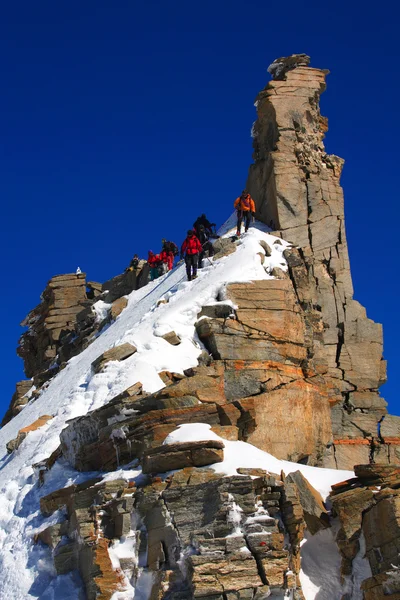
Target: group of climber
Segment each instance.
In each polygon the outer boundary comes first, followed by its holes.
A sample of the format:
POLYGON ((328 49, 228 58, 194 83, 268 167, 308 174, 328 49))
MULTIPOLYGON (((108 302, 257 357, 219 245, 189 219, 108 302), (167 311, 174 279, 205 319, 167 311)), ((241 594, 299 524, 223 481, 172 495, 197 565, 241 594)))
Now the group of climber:
MULTIPOLYGON (((215 230, 215 223, 211 223, 204 213, 198 217, 193 225, 193 229, 187 230, 187 235, 183 243, 179 252, 177 245, 173 242, 163 239, 161 253, 155 254, 150 250, 148 254, 147 262, 150 269, 150 280, 153 281, 173 268, 175 257, 179 254, 181 260, 185 259, 187 277, 189 281, 196 279, 198 268, 202 268, 205 256, 212 257, 214 254, 214 248, 210 238, 214 238, 218 237, 215 230)), ((251 196, 246 189, 242 193, 235 201, 234 206, 237 212, 237 227, 236 236, 240 237, 241 233, 242 223, 244 223, 246 233, 251 223, 251 219, 255 217, 255 203, 251 196)), ((139 257, 135 254, 127 270, 137 270, 139 263, 139 257)))
POLYGON ((171 270, 173 266, 175 258, 179 253, 177 245, 173 242, 162 238, 162 248, 160 253, 155 254, 150 250, 148 253, 147 261, 150 268, 150 280, 152 281, 155 279, 171 270))
POLYGON ((215 223, 211 223, 203 213, 195 222, 192 229, 187 232, 187 236, 183 243, 179 252, 177 245, 173 242, 162 239, 162 252, 155 254, 149 250, 147 261, 150 268, 150 280, 153 281, 173 268, 175 258, 179 253, 181 261, 184 258, 186 265, 186 270, 189 281, 193 279, 197 278, 197 269, 202 267, 203 260, 207 252, 209 257, 214 255, 213 246, 209 239, 211 236, 216 237, 215 228, 215 223))

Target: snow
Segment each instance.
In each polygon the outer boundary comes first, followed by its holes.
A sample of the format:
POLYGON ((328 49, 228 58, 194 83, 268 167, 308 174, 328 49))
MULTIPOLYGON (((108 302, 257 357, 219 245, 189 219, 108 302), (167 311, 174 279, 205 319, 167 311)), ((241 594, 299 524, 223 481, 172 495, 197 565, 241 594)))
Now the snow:
POLYGON ((351 577, 346 577, 344 582, 341 581, 340 573, 341 559, 335 540, 340 525, 336 520, 331 528, 323 530, 312 536, 306 532, 301 547, 301 562, 300 581, 306 600, 325 600, 340 599, 346 595, 353 600, 363 600, 363 594, 360 587, 362 580, 372 576, 368 561, 365 555, 365 542, 362 534, 360 538, 360 550, 353 562, 353 572, 351 577))
MULTIPOLYGON (((187 283, 184 264, 177 266, 170 272, 129 295, 127 306, 115 321, 103 329, 89 347, 68 362, 67 366, 54 377, 36 400, 31 402, 0 431, 0 583, 1 597, 25 600, 38 597, 44 600, 63 600, 82 597, 82 582, 77 574, 55 576, 50 549, 33 543, 33 535, 63 516, 58 513, 47 519, 40 514, 39 498, 59 488, 95 477, 100 473, 78 473, 63 459, 58 461, 47 475, 44 485, 39 489, 32 465, 46 459, 59 446, 59 436, 67 421, 102 406, 130 386, 139 381, 147 392, 154 392, 165 386, 157 373, 166 370, 182 373, 185 369, 195 366, 202 347, 196 335, 194 325, 201 307, 223 299, 226 283, 266 279, 274 266, 286 265, 282 254, 288 244, 283 241, 278 245, 266 226, 257 223, 237 243, 237 252, 215 262, 211 260, 199 273, 198 279, 187 283), (138 351, 125 361, 109 363, 103 372, 94 375, 91 364, 104 351, 127 342, 136 345, 138 351), (21 428, 29 425, 46 413, 55 417, 37 431, 29 433, 18 449, 10 457, 6 453, 5 444, 15 437, 21 428), (171 346, 159 334, 173 329, 183 342, 177 346, 171 346), (259 240, 265 240, 273 252, 262 265, 258 253, 264 253, 259 240), (168 301, 157 306, 160 298, 168 301)), ((332 483, 350 476, 349 472, 329 471, 281 461, 244 442, 225 441, 225 461, 213 467, 217 473, 235 474, 237 466, 263 468, 275 473, 299 469, 325 497, 332 483)), ((181 427, 166 439, 220 439, 201 424, 194 427, 188 426, 181 427)), ((143 570, 135 591, 116 592, 114 600, 133 598, 146 600, 152 575, 143 570)), ((140 467, 134 463, 104 476, 104 480, 142 477, 140 467)), ((97 318, 103 320, 110 306, 99 300, 94 306, 97 318)), ((220 231, 220 235, 229 236, 236 227, 234 213, 220 231)), ((113 559, 117 562, 120 552, 125 552, 128 546, 123 542, 112 547, 113 559)))
POLYGON ((272 455, 259 449, 252 445, 245 442, 225 440, 212 431, 210 425, 201 423, 193 423, 181 425, 167 436, 163 443, 170 444, 181 442, 216 440, 224 442, 224 461, 210 466, 218 473, 229 475, 237 475, 237 468, 259 468, 278 475, 283 471, 287 475, 292 472, 299 470, 315 489, 319 491, 324 499, 328 496, 332 485, 354 476, 354 471, 328 469, 309 466, 277 459, 272 455))
POLYGON ((105 319, 106 319, 108 315, 112 305, 109 303, 107 303, 102 300, 98 300, 97 302, 93 304, 92 309, 96 316, 95 319, 96 323, 100 323, 105 319))

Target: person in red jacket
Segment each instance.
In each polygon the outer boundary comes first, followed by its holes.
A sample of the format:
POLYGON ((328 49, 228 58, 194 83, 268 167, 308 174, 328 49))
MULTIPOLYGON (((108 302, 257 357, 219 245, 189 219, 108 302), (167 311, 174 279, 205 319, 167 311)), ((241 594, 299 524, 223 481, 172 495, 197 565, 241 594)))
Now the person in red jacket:
POLYGON ((162 270, 163 274, 171 270, 173 266, 173 263, 174 257, 172 253, 170 253, 163 249, 161 253, 160 254, 160 259, 162 262, 162 270))
POLYGON ((243 219, 245 223, 245 232, 247 232, 250 224, 251 216, 255 216, 255 205, 254 201, 245 188, 240 196, 236 199, 234 203, 234 207, 237 211, 237 236, 239 237, 241 233, 241 228, 243 219))
POLYGON ((198 260, 199 254, 202 250, 202 246, 199 240, 195 235, 193 230, 188 230, 186 239, 184 241, 181 247, 181 258, 185 256, 186 269, 188 280, 189 281, 197 278, 197 274, 198 260))
POLYGON ((159 270, 159 266, 161 263, 160 259, 160 255, 156 254, 155 254, 150 250, 148 253, 148 257, 147 261, 150 268, 150 281, 154 281, 153 280, 158 278, 160 274, 159 270))

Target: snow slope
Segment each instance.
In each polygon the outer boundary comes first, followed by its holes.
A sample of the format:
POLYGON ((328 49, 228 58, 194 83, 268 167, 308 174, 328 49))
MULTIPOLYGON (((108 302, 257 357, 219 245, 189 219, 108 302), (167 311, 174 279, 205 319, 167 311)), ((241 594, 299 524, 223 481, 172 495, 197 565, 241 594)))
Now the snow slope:
MULTIPOLYGON (((81 583, 77 574, 55 577, 49 551, 32 543, 34 533, 57 521, 59 515, 44 519, 39 512, 39 497, 59 488, 92 477, 94 473, 78 473, 61 460, 51 470, 42 489, 37 487, 32 465, 48 457, 59 446, 59 435, 67 420, 84 414, 103 405, 135 382, 140 381, 146 391, 153 392, 164 386, 157 372, 164 370, 179 372, 197 364, 197 358, 202 349, 195 333, 194 324, 202 305, 222 299, 226 283, 270 278, 266 270, 275 266, 286 268, 282 252, 287 244, 274 245, 275 238, 267 233, 265 227, 258 223, 239 241, 236 253, 207 266, 199 272, 199 279, 187 283, 184 265, 177 266, 174 270, 130 295, 128 305, 115 322, 102 332, 92 344, 78 356, 71 359, 65 368, 58 373, 36 401, 30 403, 0 431, 0 598, 18 600, 34 598, 65 600, 80 597, 81 583), (125 361, 109 363, 104 372, 94 375, 90 365, 102 352, 126 342, 134 343, 138 352, 125 361), (21 428, 30 424, 43 414, 50 414, 54 417, 42 428, 29 434, 16 452, 7 457, 5 445, 21 428), (172 329, 182 338, 180 346, 172 346, 159 336, 172 329), (264 252, 258 242, 265 239, 273 251, 262 267, 258 253, 264 252), (168 303, 157 306, 159 299, 167 299, 168 303)), ((257 466, 276 472, 301 469, 310 482, 326 495, 332 482, 347 478, 352 473, 318 469, 283 462, 243 442, 226 442, 226 457, 224 463, 215 466, 216 470, 225 473, 235 472, 235 466, 257 466)), ((140 470, 127 469, 105 475, 107 479, 124 475, 127 479, 140 475, 140 470)), ((196 436, 213 435, 200 425, 188 435, 196 436)), ((234 225, 232 216, 221 231, 221 235, 228 235, 234 225)), ((174 435, 181 436, 186 435, 184 428, 180 428, 174 435)), ((305 597, 310 600, 317 596, 311 592, 305 597)), ((100 314, 104 307, 100 305, 96 308, 100 314)))

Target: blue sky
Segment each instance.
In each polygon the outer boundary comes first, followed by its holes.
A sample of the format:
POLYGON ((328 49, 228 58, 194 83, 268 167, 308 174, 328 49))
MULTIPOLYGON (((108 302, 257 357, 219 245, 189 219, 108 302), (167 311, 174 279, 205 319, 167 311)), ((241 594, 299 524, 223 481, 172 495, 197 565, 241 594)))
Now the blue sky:
POLYGON ((123 270, 135 251, 144 257, 149 249, 158 250, 162 236, 180 242, 198 214, 204 212, 220 225, 230 214, 234 198, 244 186, 252 152, 250 129, 255 117, 254 98, 269 80, 266 68, 277 57, 303 51, 311 56, 312 66, 329 69, 328 88, 321 98, 322 113, 330 118, 326 149, 346 159, 343 175, 347 230, 356 299, 366 306, 370 317, 384 324, 385 356, 389 362, 389 382, 382 390, 392 413, 400 414, 397 386, 399 323, 397 307, 398 279, 396 262, 399 217, 398 178, 400 121, 398 117, 399 75, 398 24, 399 10, 395 2, 359 3, 286 2, 280 5, 263 1, 143 2, 53 1, 2 3, 0 10, 1 95, 0 100, 0 189, 3 210, 0 235, 2 266, 1 414, 6 410, 16 382, 23 378, 22 361, 15 355, 21 320, 36 303, 50 276, 75 270, 78 264, 91 280, 104 281, 123 270))

